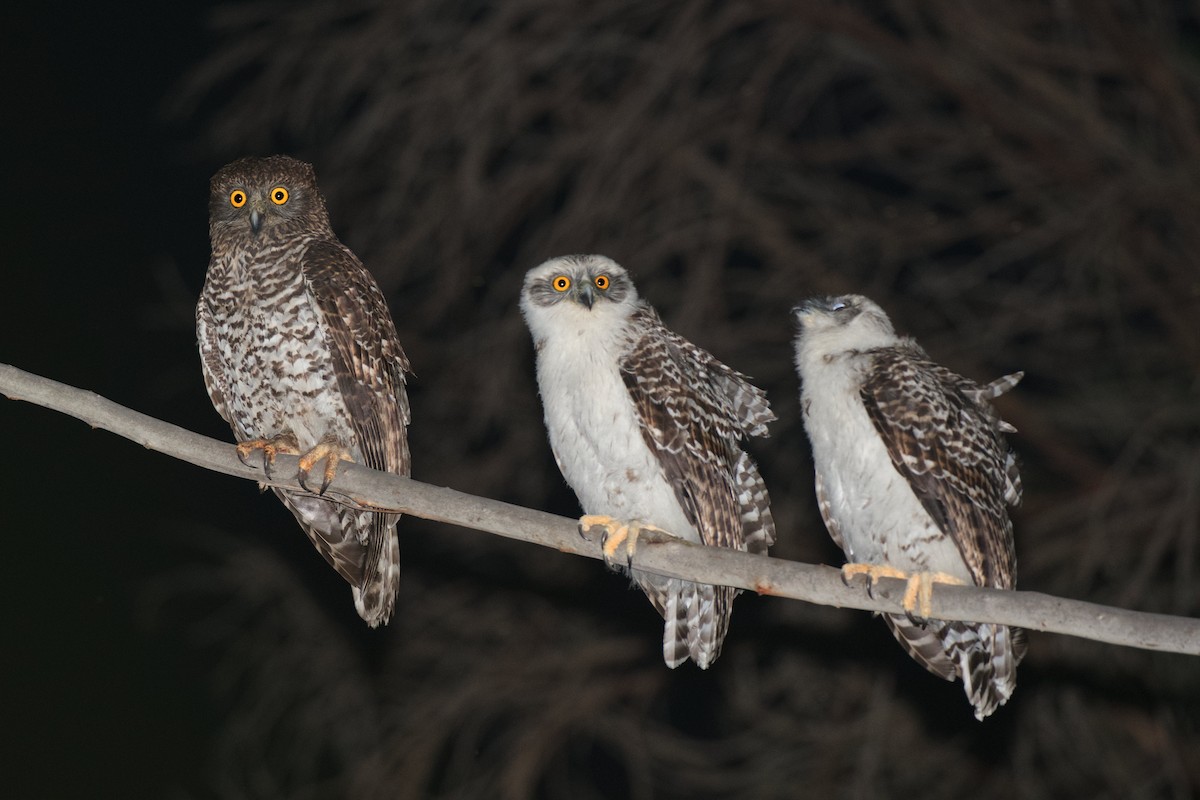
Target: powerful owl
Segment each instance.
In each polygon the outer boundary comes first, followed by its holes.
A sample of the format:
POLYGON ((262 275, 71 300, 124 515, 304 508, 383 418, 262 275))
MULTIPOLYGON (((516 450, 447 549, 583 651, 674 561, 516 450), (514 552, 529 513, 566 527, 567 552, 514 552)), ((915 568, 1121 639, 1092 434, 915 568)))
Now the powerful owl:
POLYGON ((300 454, 300 483, 309 488, 312 468, 319 467, 320 485, 306 492, 273 489, 325 559, 351 586, 357 612, 372 628, 389 620, 395 604, 399 578, 398 515, 360 511, 322 497, 341 459, 405 476, 411 471, 406 429, 411 417, 404 381, 409 366, 379 286, 360 261, 334 234, 311 166, 288 156, 240 159, 222 168, 211 178, 210 207, 211 260, 197 310, 197 329, 205 384, 216 410, 231 425, 242 460, 259 451, 268 476, 277 452, 300 454))
POLYGON ((1002 434, 1016 430, 998 418, 989 401, 1014 387, 1023 375, 1016 372, 983 387, 933 362, 914 340, 897 336, 887 315, 867 297, 850 296, 810 300, 796 308, 795 362, 801 382, 801 406, 814 457, 818 503, 828 532, 849 559, 843 575, 908 577, 907 614, 884 617, 898 641, 916 661, 947 681, 959 678, 979 720, 1007 701, 1015 689, 1016 669, 1026 650, 1025 631, 1000 625, 928 619, 932 583, 940 582, 1013 589, 1016 571, 1012 526, 1006 508, 1020 502, 1021 486, 1014 456, 1002 434))
MULTIPOLYGON (((551 448, 564 478, 574 490, 586 514, 580 524, 607 526, 605 552, 610 558, 623 540, 631 558, 637 529, 654 527, 691 542, 764 554, 776 536, 767 492, 754 461, 740 448, 744 437, 767 435, 767 424, 775 418, 762 392, 741 375, 665 327, 656 312, 640 298, 626 270, 604 256, 586 255, 555 258, 527 272, 520 304, 535 344, 537 376, 551 448)), ((738 590, 659 576, 634 568, 630 574, 664 619, 663 658, 672 669, 690 658, 705 669, 718 657, 738 590)))

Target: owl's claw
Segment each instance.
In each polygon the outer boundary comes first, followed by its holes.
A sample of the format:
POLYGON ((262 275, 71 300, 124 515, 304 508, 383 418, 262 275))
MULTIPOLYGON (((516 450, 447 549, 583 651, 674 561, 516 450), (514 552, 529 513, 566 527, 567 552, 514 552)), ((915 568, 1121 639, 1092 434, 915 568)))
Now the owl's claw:
POLYGON ((320 462, 324 462, 321 487, 315 494, 323 496, 334 478, 339 461, 354 461, 348 449, 332 437, 326 437, 313 448, 300 457, 298 480, 301 486, 307 491, 312 491, 307 483, 313 467, 320 462))
POLYGON ((909 574, 892 566, 854 562, 843 565, 841 573, 843 584, 850 585, 854 577, 861 575, 866 576, 868 593, 872 595, 875 581, 881 578, 887 577, 905 580, 909 579, 909 574))
POLYGON ((854 576, 865 575, 867 579, 867 590, 870 597, 874 599, 873 591, 876 580, 887 577, 906 581, 905 593, 902 602, 909 621, 915 624, 924 626, 925 620, 929 619, 932 613, 932 588, 935 583, 965 585, 966 582, 954 576, 939 572, 925 572, 907 573, 892 566, 860 563, 847 563, 842 568, 842 580, 848 586, 854 576))
POLYGON ((920 618, 919 622, 924 628, 924 621, 929 619, 932 614, 932 596, 933 584, 938 583, 956 585, 966 585, 966 581, 949 574, 940 572, 919 572, 909 576, 903 601, 906 612, 911 619, 915 611, 920 618))
POLYGON ((866 575, 866 587, 869 598, 874 599, 874 590, 875 582, 880 578, 887 577, 908 580, 909 574, 896 568, 884 565, 861 563, 846 563, 841 569, 842 580, 845 585, 849 586, 855 576, 866 575))
POLYGON ((610 559, 617 545, 628 536, 628 526, 615 518, 605 515, 585 515, 580 518, 578 527, 580 534, 583 538, 591 540, 589 533, 593 527, 599 527, 603 529, 600 540, 604 560, 611 565, 610 559))
POLYGON ((585 515, 579 519, 579 530, 582 537, 587 538, 586 531, 595 526, 603 528, 603 533, 601 537, 602 553, 604 562, 614 567, 614 561, 617 557, 617 552, 624 544, 625 554, 625 567, 631 568, 639 540, 644 539, 651 542, 665 541, 674 537, 668 532, 655 526, 633 522, 624 522, 606 515, 585 515))
POLYGON ((606 534, 602 542, 602 550, 606 563, 612 563, 620 546, 624 543, 625 549, 625 565, 627 569, 632 567, 633 557, 636 551, 639 532, 638 527, 625 524, 620 524, 613 530, 606 534))
POLYGON ((267 478, 271 480, 276 457, 279 453, 294 455, 299 455, 298 443, 295 436, 290 433, 282 433, 273 437, 267 438, 260 438, 238 443, 236 447, 237 456, 241 462, 247 466, 254 467, 248 459, 253 452, 262 451, 262 468, 267 478))

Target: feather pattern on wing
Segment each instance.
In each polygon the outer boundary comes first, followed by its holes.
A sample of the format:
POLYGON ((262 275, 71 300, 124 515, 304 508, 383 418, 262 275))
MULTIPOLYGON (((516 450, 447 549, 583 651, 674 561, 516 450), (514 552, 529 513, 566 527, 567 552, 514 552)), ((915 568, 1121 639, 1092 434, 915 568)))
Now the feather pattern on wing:
POLYGON ((954 541, 978 585, 1009 589, 1015 585, 1016 571, 1011 522, 1006 511, 1006 494, 1019 501, 1019 490, 1007 491, 1010 449, 1000 433, 1000 420, 990 405, 980 399, 980 386, 932 361, 919 346, 907 339, 897 346, 871 351, 872 367, 866 376, 860 392, 866 411, 884 441, 895 469, 905 478, 938 527, 954 541))
MULTIPOLYGON (((411 470, 406 429, 411 417, 404 379, 409 366, 381 291, 352 251, 337 242, 317 241, 307 247, 300 263, 306 291, 321 320, 338 388, 349 413, 363 466, 407 476, 411 470)), ((299 510, 322 535, 326 548, 318 547, 326 558, 355 588, 356 603, 369 608, 379 602, 394 603, 394 584, 399 575, 376 584, 379 569, 398 564, 398 544, 394 527, 398 515, 346 510, 339 508, 305 508, 306 499, 280 497, 299 510), (358 547, 345 548, 341 539, 343 530, 355 530, 358 547), (347 515, 355 515, 355 524, 347 525, 347 515), (379 597, 361 596, 365 591, 379 597)))
MULTIPOLYGON (((866 411, 884 441, 894 467, 904 477, 933 521, 957 546, 977 585, 1008 589, 1015 587, 1016 565, 1011 522, 1005 507, 1020 502, 1021 486, 1015 456, 1001 434, 1012 427, 1001 421, 988 401, 1015 386, 1022 374, 1008 375, 983 387, 931 361, 922 349, 909 339, 896 346, 871 351, 872 365, 860 392, 866 411)), ((1001 625, 938 620, 915 621, 904 615, 885 615, 884 620, 910 656, 932 673, 949 681, 961 674, 964 689, 980 720, 1006 701, 1015 687, 1016 669, 1027 649, 1025 630, 1001 625)))
MULTIPOLYGON (((638 335, 620 363, 620 371, 636 409, 645 442, 657 456, 683 510, 705 545, 763 553, 776 538, 766 490, 755 463, 738 445, 748 435, 765 436, 767 423, 775 419, 762 390, 703 350, 665 327, 652 307, 642 305, 630 320, 638 335)), ((681 660, 688 655, 670 641, 672 614, 678 615, 676 629, 689 635, 688 651, 702 668, 716 658, 727 630, 732 603, 739 590, 680 581, 663 586, 661 581, 638 580, 667 622, 664 656, 681 660)))
POLYGON ((325 332, 333 357, 333 365, 340 391, 351 415, 365 465, 379 470, 408 474, 410 456, 404 429, 411 422, 405 375, 410 368, 382 293, 363 265, 349 249, 337 243, 315 242, 306 249, 301 266, 307 292, 323 319, 325 332))

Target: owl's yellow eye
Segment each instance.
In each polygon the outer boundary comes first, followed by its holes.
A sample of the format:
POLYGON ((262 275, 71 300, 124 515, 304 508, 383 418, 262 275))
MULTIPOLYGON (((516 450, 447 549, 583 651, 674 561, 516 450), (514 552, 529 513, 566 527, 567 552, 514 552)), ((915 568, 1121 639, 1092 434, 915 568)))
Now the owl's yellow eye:
POLYGON ((559 275, 553 279, 552 284, 555 291, 560 292, 565 292, 570 288, 571 284, 570 278, 564 275, 559 275))
POLYGON ((270 193, 270 197, 273 203, 277 205, 283 205, 289 200, 289 194, 286 188, 280 186, 272 189, 270 193))
POLYGON ((608 276, 602 274, 594 277, 594 284, 596 288, 603 291, 610 287, 610 280, 608 276))
POLYGON ((247 195, 243 190, 235 189, 229 196, 229 203, 235 208, 241 208, 247 203, 247 195))

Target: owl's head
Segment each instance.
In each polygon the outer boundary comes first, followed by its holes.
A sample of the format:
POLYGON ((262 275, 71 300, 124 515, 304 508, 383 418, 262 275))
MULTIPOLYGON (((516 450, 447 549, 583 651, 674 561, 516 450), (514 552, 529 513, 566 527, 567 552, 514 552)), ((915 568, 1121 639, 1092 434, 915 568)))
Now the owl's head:
POLYGON ((897 338, 892 323, 880 306, 864 296, 852 294, 834 297, 822 297, 810 299, 793 308, 793 315, 798 327, 795 344, 797 359, 835 356, 850 350, 859 351, 895 344, 897 338))
POLYGON ((527 322, 538 338, 539 326, 556 323, 575 326, 590 326, 622 322, 637 305, 638 294, 626 270, 609 258, 599 255, 572 255, 551 259, 532 269, 526 274, 521 296, 521 308, 527 322))
POLYGON ((210 184, 210 232, 214 240, 222 235, 234 235, 251 239, 261 237, 264 233, 329 228, 324 200, 317 187, 312 165, 287 156, 278 156, 242 158, 221 168, 212 178, 210 184))

